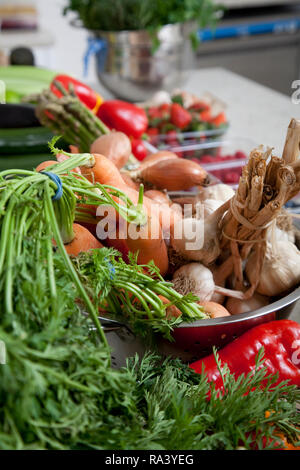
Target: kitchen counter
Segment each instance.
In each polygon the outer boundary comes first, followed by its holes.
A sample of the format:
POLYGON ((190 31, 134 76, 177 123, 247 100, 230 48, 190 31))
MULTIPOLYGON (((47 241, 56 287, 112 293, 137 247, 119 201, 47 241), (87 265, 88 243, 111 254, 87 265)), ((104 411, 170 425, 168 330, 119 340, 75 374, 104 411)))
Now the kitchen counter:
MULTIPOLYGON (((292 99, 282 94, 222 68, 209 68, 211 69, 194 70, 188 71, 188 79, 182 88, 198 95, 209 92, 223 101, 227 106, 226 112, 230 123, 230 129, 226 135, 228 137, 244 137, 253 141, 258 145, 263 144, 274 148, 273 153, 281 156, 285 140, 287 128, 292 117, 300 119, 300 104, 293 104, 292 99)), ((298 302, 291 317, 300 322, 300 302, 298 302)), ((99 85, 92 84, 103 96, 108 98, 112 96, 99 85)), ((295 90, 291 88, 291 96, 295 90)))
MULTIPOLYGON (((286 130, 292 117, 300 118, 300 104, 293 104, 292 99, 284 95, 259 84, 253 81, 221 68, 207 69, 192 71, 188 74, 188 80, 183 88, 188 91, 201 95, 203 92, 207 91, 213 94, 224 102, 228 106, 226 111, 230 124, 230 129, 228 136, 230 135, 249 138, 258 144, 274 147, 274 153, 280 156, 282 152, 286 134, 286 130)), ((291 88, 291 96, 295 90, 291 88)))
MULTIPOLYGON (((282 152, 286 134, 286 130, 292 117, 300 119, 300 104, 293 104, 292 99, 282 94, 223 68, 210 68, 199 70, 191 70, 187 72, 187 80, 182 88, 190 92, 200 95, 206 92, 210 92, 224 102, 227 106, 226 112, 230 123, 230 129, 227 135, 231 136, 244 137, 252 140, 257 144, 274 147, 274 152, 280 156, 282 152)), ((91 86, 98 90, 100 94, 107 98, 111 98, 112 95, 99 84, 92 83, 91 86)), ((295 90, 291 88, 291 96, 295 90)))

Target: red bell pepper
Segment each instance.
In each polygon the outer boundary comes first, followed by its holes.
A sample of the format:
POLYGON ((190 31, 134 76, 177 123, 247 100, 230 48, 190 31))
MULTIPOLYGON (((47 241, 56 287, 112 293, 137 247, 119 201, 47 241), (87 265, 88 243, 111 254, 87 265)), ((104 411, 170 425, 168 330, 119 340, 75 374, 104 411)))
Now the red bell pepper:
MULTIPOLYGON (((300 388, 300 324, 294 321, 288 320, 278 320, 256 326, 231 342, 218 352, 222 364, 226 363, 228 365, 230 372, 234 374, 236 378, 242 374, 247 374, 255 368, 255 359, 260 349, 264 347, 264 367, 266 367, 268 375, 278 374, 277 384, 288 379, 290 385, 296 385, 300 388)), ((209 381, 213 381, 217 389, 222 390, 223 386, 222 378, 217 366, 214 355, 212 354, 189 365, 198 373, 202 373, 202 368, 204 365, 204 371, 207 375, 209 381)))
POLYGON ((103 102, 98 111, 97 115, 109 128, 124 132, 128 137, 140 138, 142 134, 146 132, 148 125, 148 119, 145 110, 131 103, 119 100, 108 100, 103 102))
POLYGON ((192 117, 190 113, 178 103, 173 103, 171 107, 171 122, 177 127, 181 129, 187 127, 190 123, 192 119, 192 117))
POLYGON ((71 84, 78 98, 91 110, 96 114, 103 100, 101 96, 88 86, 77 80, 67 75, 56 75, 50 85, 51 91, 59 98, 63 96, 63 92, 61 91, 60 86, 68 92, 69 91, 69 87, 71 84))

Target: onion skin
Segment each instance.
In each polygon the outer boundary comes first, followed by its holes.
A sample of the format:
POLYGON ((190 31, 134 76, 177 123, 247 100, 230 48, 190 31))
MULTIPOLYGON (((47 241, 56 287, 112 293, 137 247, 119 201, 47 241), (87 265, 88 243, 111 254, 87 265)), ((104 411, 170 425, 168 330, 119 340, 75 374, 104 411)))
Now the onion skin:
POLYGON ((159 161, 153 165, 142 168, 138 171, 138 175, 141 181, 152 185, 158 189, 165 189, 170 191, 185 190, 195 186, 204 185, 208 183, 208 176, 206 172, 199 164, 192 161, 181 159, 170 159, 159 161))
POLYGON ((103 135, 97 138, 92 144, 89 151, 93 154, 101 154, 105 156, 115 164, 118 169, 122 168, 127 162, 131 154, 131 144, 129 138, 122 132, 113 131, 108 134, 103 135))
POLYGON ((226 303, 226 307, 232 316, 233 315, 244 313, 263 307, 269 304, 269 300, 268 297, 255 293, 252 298, 246 300, 242 300, 234 298, 229 298, 226 303))
POLYGON ((226 308, 220 304, 215 302, 210 301, 200 302, 202 301, 198 302, 197 303, 204 308, 206 314, 207 313, 208 314, 210 318, 218 318, 230 316, 230 314, 226 308))
POLYGON ((174 159, 179 159, 178 155, 172 152, 168 151, 160 151, 153 154, 148 155, 143 161, 140 167, 141 168, 145 168, 145 167, 153 164, 158 162, 159 161, 174 159))

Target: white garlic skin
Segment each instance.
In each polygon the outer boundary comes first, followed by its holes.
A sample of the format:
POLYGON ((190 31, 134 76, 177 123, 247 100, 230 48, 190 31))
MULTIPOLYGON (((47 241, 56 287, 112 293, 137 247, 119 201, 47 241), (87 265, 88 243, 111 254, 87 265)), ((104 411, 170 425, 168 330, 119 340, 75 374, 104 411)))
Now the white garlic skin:
MULTIPOLYGON (((265 295, 271 297, 279 295, 287 291, 298 284, 300 281, 300 252, 293 243, 284 241, 276 241, 276 252, 270 243, 267 243, 267 250, 260 277, 259 283, 256 290, 259 294, 265 295)), ((253 264, 256 255, 253 253, 248 260, 245 271, 251 284, 256 281, 253 277, 255 270, 253 264)))
POLYGON ((204 201, 210 199, 225 202, 232 198, 235 195, 235 191, 228 185, 221 183, 218 184, 206 187, 201 189, 201 191, 199 195, 199 200, 204 201))
POLYGON ((172 282, 175 290, 183 295, 191 292, 195 295, 198 296, 201 301, 208 301, 211 299, 214 292, 215 285, 212 272, 210 270, 200 263, 191 263, 181 267, 174 273, 172 282))
POLYGON ((207 199, 201 204, 203 204, 204 214, 203 214, 205 219, 207 217, 210 215, 217 209, 221 206, 223 205, 224 201, 220 200, 212 199, 207 199))
POLYGON ((271 243, 276 243, 277 241, 290 242, 295 243, 295 234, 291 231, 285 231, 276 226, 273 228, 272 226, 267 232, 267 240, 271 243))

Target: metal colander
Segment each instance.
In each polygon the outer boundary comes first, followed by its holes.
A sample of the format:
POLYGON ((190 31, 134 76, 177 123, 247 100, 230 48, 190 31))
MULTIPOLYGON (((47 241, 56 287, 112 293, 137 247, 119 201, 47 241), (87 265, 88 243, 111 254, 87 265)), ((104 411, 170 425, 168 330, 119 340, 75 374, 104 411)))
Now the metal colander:
MULTIPOLYGON (((164 356, 170 356, 179 358, 184 362, 192 362, 211 353, 213 346, 220 348, 224 346, 228 343, 256 325, 270 321, 288 318, 300 297, 300 287, 297 287, 294 291, 279 300, 259 309, 245 313, 221 318, 205 320, 199 320, 190 324, 182 324, 173 331, 174 343, 157 336, 157 349, 164 356)), ((100 320, 109 344, 112 349, 112 363, 113 367, 120 367, 124 366, 127 358, 133 356, 136 352, 141 358, 145 353, 147 348, 141 339, 135 336, 127 325, 116 321, 106 319, 101 317, 100 320)))

